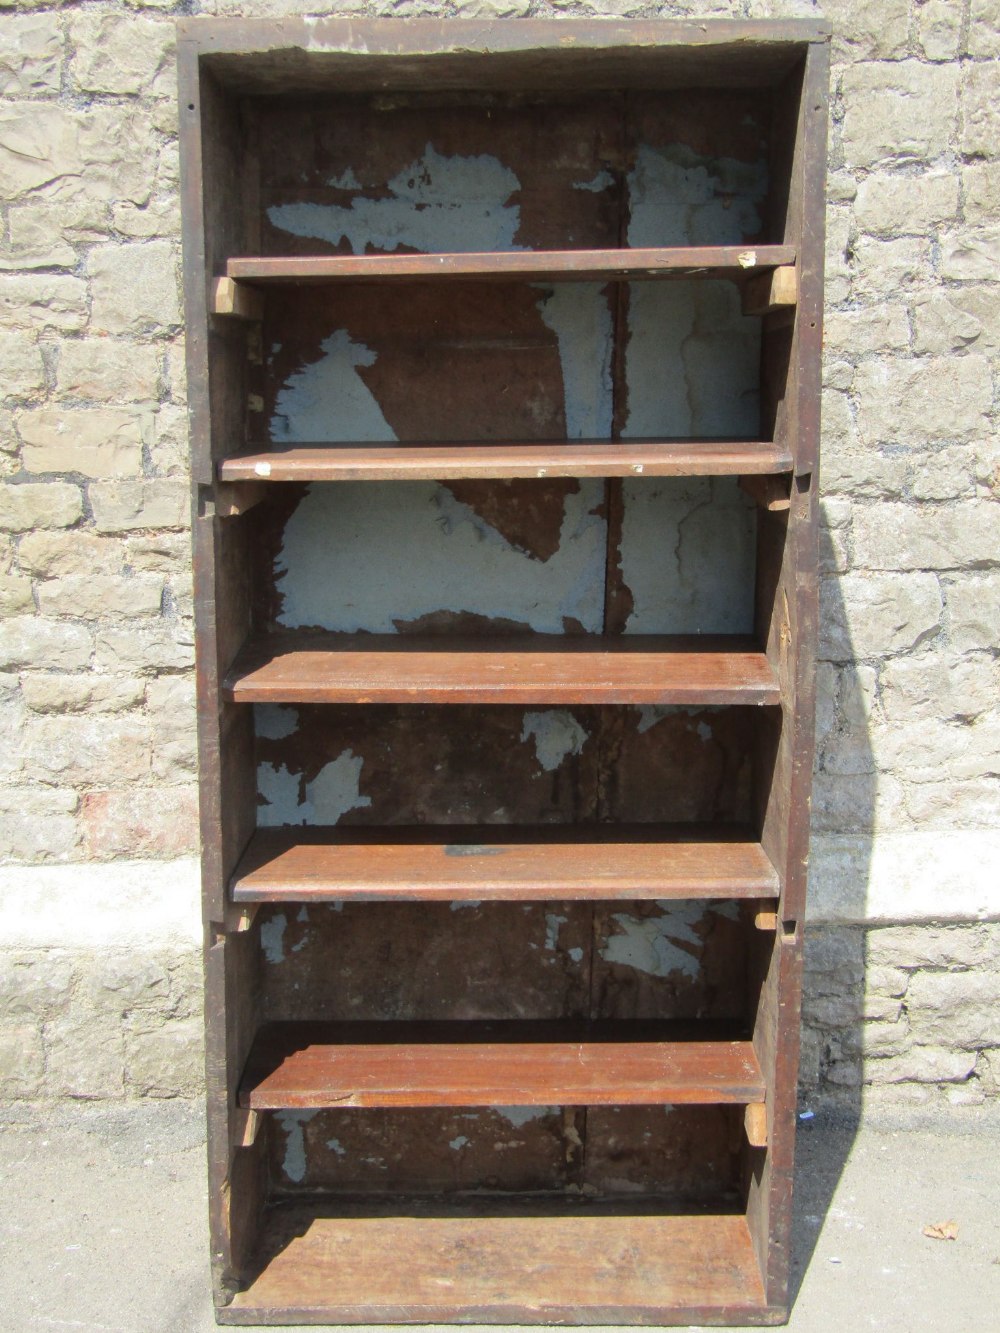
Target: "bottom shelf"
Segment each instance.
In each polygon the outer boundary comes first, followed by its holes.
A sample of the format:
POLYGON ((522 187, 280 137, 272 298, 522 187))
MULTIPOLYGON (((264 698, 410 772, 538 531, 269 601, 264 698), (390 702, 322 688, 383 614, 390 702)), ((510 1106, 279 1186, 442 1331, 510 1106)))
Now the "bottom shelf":
POLYGON ((662 1215, 634 1207, 582 1206, 571 1215, 528 1200, 523 1206, 499 1205, 484 1216, 483 1205, 449 1206, 447 1213, 427 1202, 408 1202, 404 1215, 380 1216, 358 1209, 348 1215, 313 1205, 283 1204, 267 1210, 253 1281, 217 1314, 220 1322, 231 1324, 279 1323, 482 1322, 604 1324, 774 1323, 784 1312, 768 1308, 746 1218, 741 1214, 662 1215))

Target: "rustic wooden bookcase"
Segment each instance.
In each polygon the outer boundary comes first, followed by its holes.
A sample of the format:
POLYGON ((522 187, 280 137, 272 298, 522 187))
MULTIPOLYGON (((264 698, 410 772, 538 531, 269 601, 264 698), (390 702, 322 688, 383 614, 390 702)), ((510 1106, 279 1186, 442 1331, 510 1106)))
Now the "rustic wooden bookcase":
POLYGON ((812 22, 356 22, 352 20, 182 21, 179 57, 201 770, 212 1249, 219 1322, 780 1323, 787 1315, 795 1093, 812 735, 827 46, 812 22))

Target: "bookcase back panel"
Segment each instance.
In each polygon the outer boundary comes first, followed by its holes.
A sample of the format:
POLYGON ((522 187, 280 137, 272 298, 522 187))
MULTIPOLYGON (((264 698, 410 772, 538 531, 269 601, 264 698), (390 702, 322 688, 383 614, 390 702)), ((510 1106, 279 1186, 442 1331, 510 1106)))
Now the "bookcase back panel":
POLYGON ((689 89, 680 91, 551 96, 479 94, 273 100, 250 106, 260 164, 260 211, 263 254, 392 252, 400 248, 419 251, 596 248, 618 244, 625 228, 630 245, 715 244, 761 241, 767 194, 770 98, 761 92, 689 89))
POLYGON ((286 1111, 273 1115, 268 1148, 273 1195, 316 1194, 378 1196, 396 1194, 508 1193, 602 1197, 652 1195, 681 1204, 735 1205, 739 1198, 739 1149, 742 1111, 729 1107, 658 1106, 570 1108, 536 1106, 437 1110, 360 1110, 286 1111))
POLYGON ((746 968, 742 960, 749 928, 732 903, 682 902, 625 902, 613 908, 591 903, 418 903, 318 905, 261 909, 260 932, 263 1021, 453 1021, 598 1019, 711 1020, 745 1024, 746 968))
POLYGON ((257 520, 255 613, 258 629, 319 628, 346 632, 571 633, 749 633, 753 627, 753 581, 757 519, 755 508, 732 477, 631 479, 616 486, 595 479, 364 483, 356 487, 318 483, 306 489, 291 483, 257 520), (611 494, 615 497, 615 532, 609 533, 607 516, 611 494))
POLYGON ((357 707, 258 705, 255 710, 259 827, 354 824, 386 825, 640 823, 749 822, 752 809, 752 747, 759 711, 747 708, 607 707, 540 708, 397 705, 357 707))

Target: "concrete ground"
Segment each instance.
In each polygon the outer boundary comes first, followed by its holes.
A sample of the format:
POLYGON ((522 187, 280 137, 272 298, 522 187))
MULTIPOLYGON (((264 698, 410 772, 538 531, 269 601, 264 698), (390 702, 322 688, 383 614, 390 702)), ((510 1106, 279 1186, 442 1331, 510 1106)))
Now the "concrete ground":
MULTIPOLYGON (((203 1133, 200 1108, 181 1102, 112 1109, 83 1105, 42 1112, 20 1107, 0 1112, 0 1328, 14 1332, 49 1329, 111 1330, 115 1333, 205 1333, 214 1328, 208 1285, 203 1133)), ((937 1122, 868 1121, 857 1135, 848 1124, 821 1115, 800 1125, 796 1208, 795 1305, 789 1328, 795 1333, 825 1333, 872 1328, 884 1333, 963 1332, 996 1328, 1000 1299, 1000 1116, 964 1110, 937 1122), (933 1240, 922 1235, 924 1225, 957 1222, 957 1241, 933 1240)))

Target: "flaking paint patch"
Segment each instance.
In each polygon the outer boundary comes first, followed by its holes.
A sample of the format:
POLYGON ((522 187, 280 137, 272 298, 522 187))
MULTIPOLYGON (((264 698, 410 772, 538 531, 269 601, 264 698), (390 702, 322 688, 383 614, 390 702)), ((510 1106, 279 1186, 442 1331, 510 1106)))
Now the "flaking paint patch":
POLYGON ((703 939, 695 928, 705 917, 704 903, 691 902, 679 904, 668 904, 661 916, 636 918, 627 913, 616 913, 611 917, 621 932, 611 936, 599 953, 606 962, 622 965, 651 976, 665 977, 678 972, 690 978, 697 978, 703 939), (694 949, 683 948, 690 944, 694 949))
POLYGON ((600 171, 589 181, 574 182, 572 188, 577 190, 594 193, 601 193, 615 186, 615 178, 607 169, 600 171))
POLYGON ((326 1147, 332 1151, 338 1156, 346 1156, 347 1150, 337 1138, 332 1138, 326 1141, 326 1147))
POLYGON ((269 428, 272 441, 276 443, 312 442, 338 439, 365 442, 392 442, 396 436, 373 395, 357 372, 357 366, 372 366, 377 355, 363 344, 353 342, 346 330, 337 329, 321 342, 321 358, 293 372, 279 390, 269 428))
POLYGON ((752 631, 755 552, 755 515, 752 503, 739 489, 736 478, 668 478, 625 481, 621 550, 621 576, 632 593, 633 605, 625 627, 627 633, 748 633, 752 631))
POLYGON ((454 1139, 449 1141, 449 1146, 453 1151, 457 1151, 469 1144, 470 1140, 465 1135, 459 1135, 454 1139))
POLYGON ((578 620, 586 631, 597 632, 602 628, 606 523, 597 512, 603 496, 602 482, 584 479, 577 490, 566 495, 558 550, 544 563, 513 546, 469 507, 436 483, 371 483, 357 487, 313 485, 288 521, 275 567, 277 587, 284 599, 279 622, 289 627, 315 627, 341 631, 396 632, 398 625, 437 612, 464 612, 523 623, 538 632, 561 633, 566 619, 578 620), (394 541, 371 542, 372 532, 394 533, 394 541))
POLYGON ((767 166, 765 157, 752 164, 729 158, 704 158, 680 143, 656 147, 640 145, 627 180, 630 205, 628 244, 634 247, 673 245, 729 245, 742 243, 745 237, 756 235, 762 225, 758 209, 767 196, 767 166))
POLYGON ((289 1110, 276 1113, 276 1119, 286 1135, 285 1150, 282 1163, 282 1169, 287 1178, 297 1183, 304 1179, 306 1171, 305 1143, 303 1126, 319 1113, 315 1110, 289 1110))
POLYGON ((611 435, 613 412, 612 361, 613 349, 613 319, 608 288, 593 283, 565 283, 546 290, 538 304, 543 323, 556 334, 563 381, 567 438, 572 439, 606 439, 611 435))
POLYGON ((298 710, 292 707, 281 705, 259 704, 253 706, 255 734, 259 737, 276 740, 284 739, 295 733, 298 728, 298 710))
POLYGON ((570 712, 560 709, 548 709, 541 712, 525 712, 520 741, 534 740, 536 759, 543 770, 551 772, 558 768, 569 755, 579 755, 588 737, 588 733, 570 712))
POLYGON ((284 913, 279 913, 262 923, 260 930, 260 940, 261 948, 268 963, 273 964, 280 964, 285 960, 284 943, 284 936, 287 925, 287 919, 284 913))
POLYGON ((311 824, 322 825, 336 824, 350 810, 370 807, 371 798, 360 793, 360 781, 364 760, 347 748, 335 759, 325 765, 311 782, 304 783, 301 775, 292 773, 283 765, 279 766, 266 762, 260 764, 257 771, 258 793, 266 803, 258 808, 258 824, 262 827, 311 824))
POLYGON ((514 1128, 520 1128, 532 1121, 557 1114, 559 1108, 548 1106, 494 1106, 489 1108, 510 1123, 514 1128))
MULTIPOLYGON (((492 155, 444 156, 428 142, 422 155, 387 181, 388 194, 373 198, 358 193, 347 206, 309 202, 272 205, 267 212, 272 225, 291 234, 319 239, 338 247, 345 239, 355 254, 364 254, 369 246, 388 253, 402 246, 424 252, 520 250, 514 239, 520 225, 520 207, 508 201, 521 188, 517 175, 492 155)), ((336 188, 352 188, 338 182, 336 188)))
POLYGON ((546 951, 555 951, 558 947, 558 939, 560 926, 567 923, 568 919, 565 915, 554 913, 546 913, 545 918, 546 927, 545 946, 546 951))

